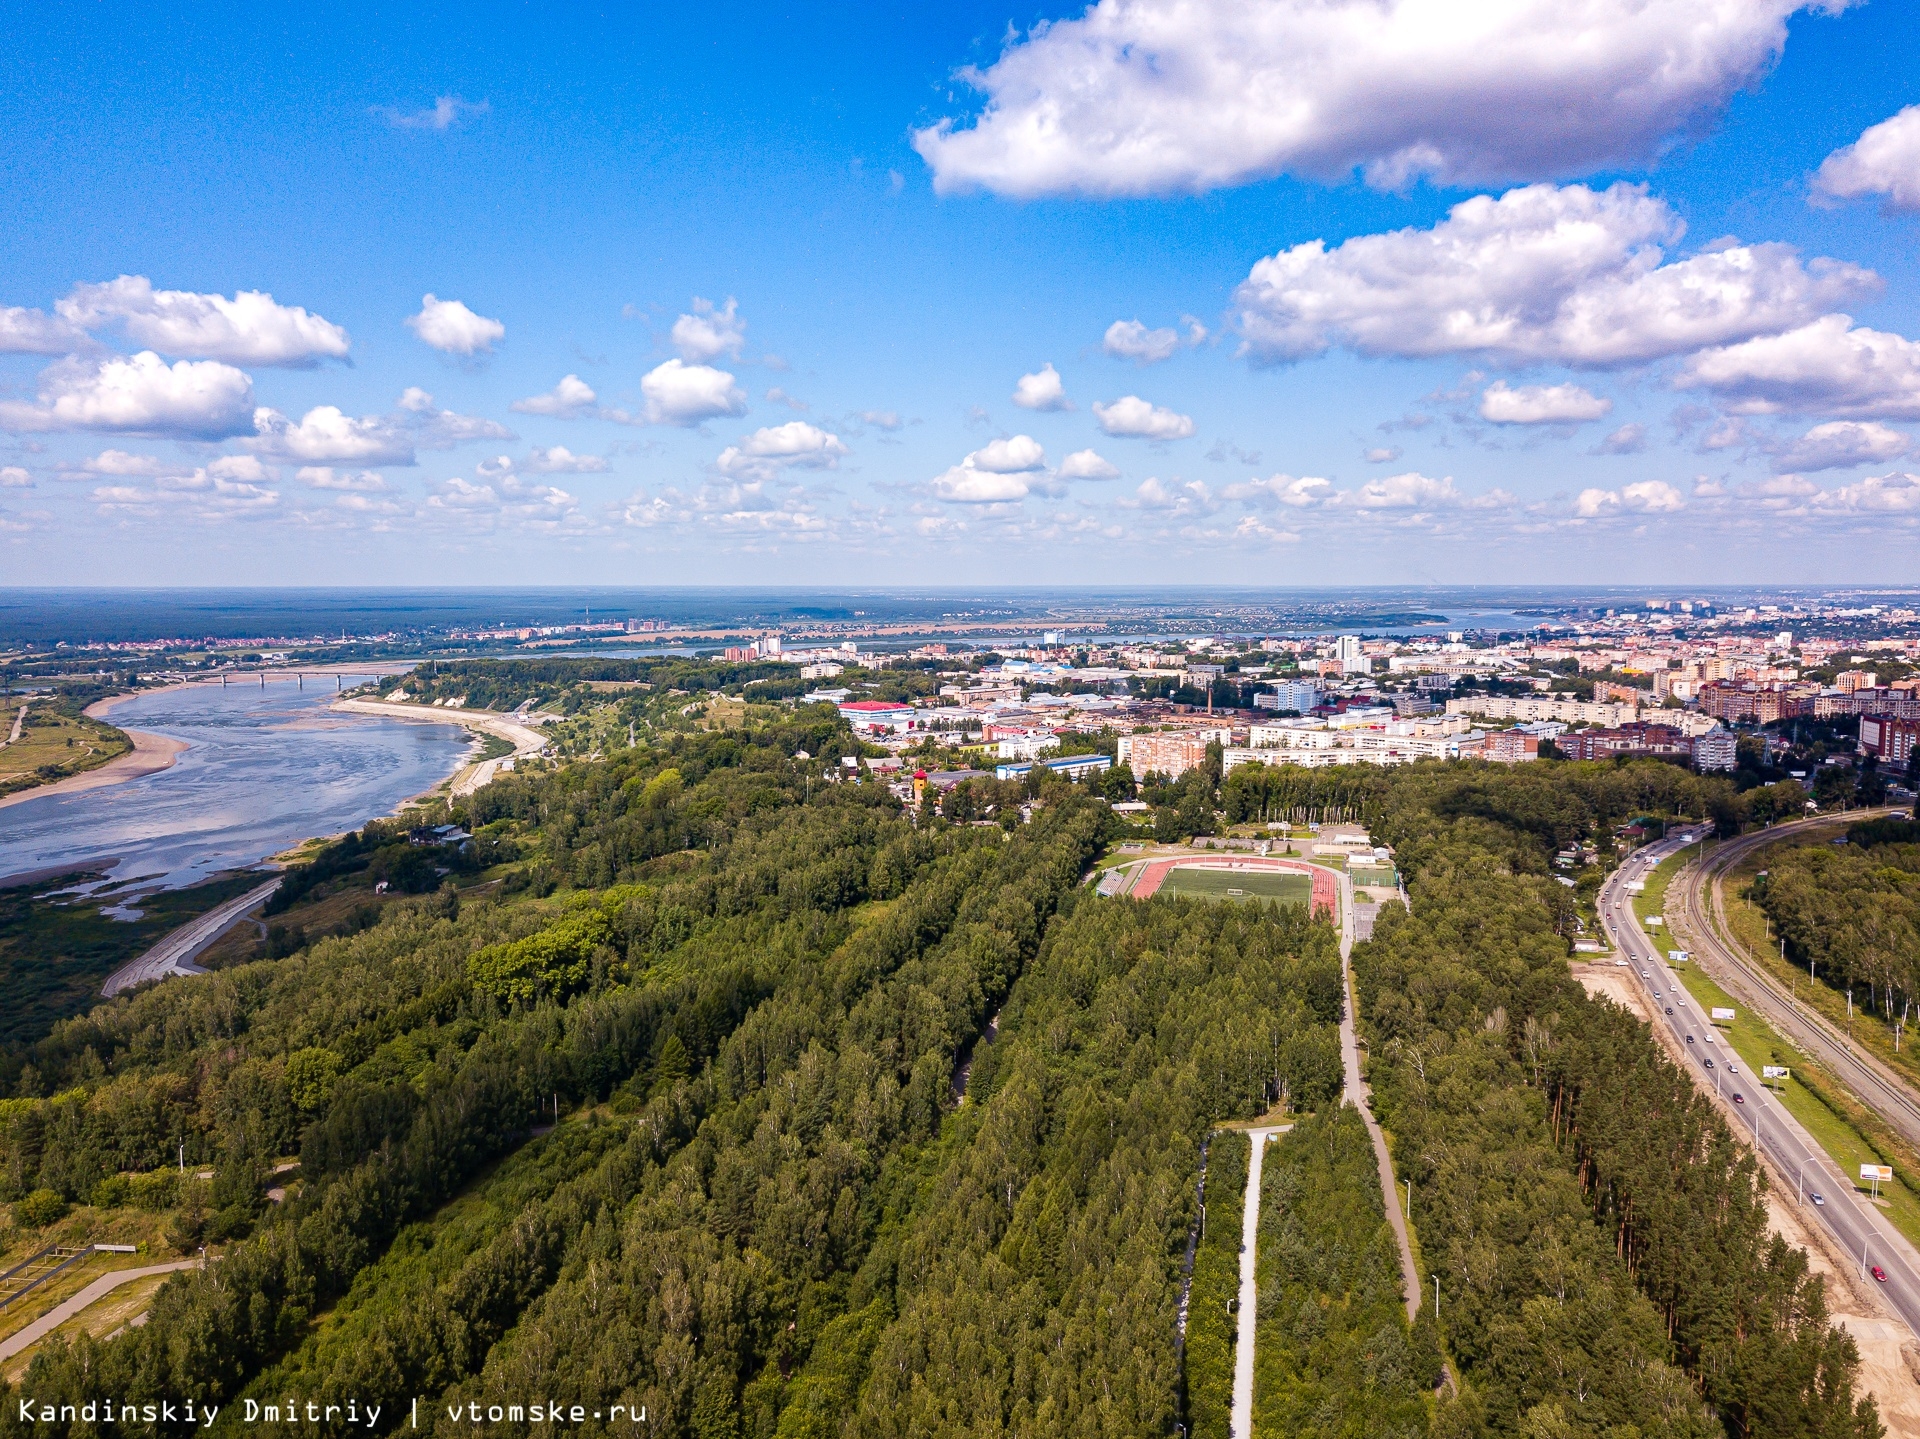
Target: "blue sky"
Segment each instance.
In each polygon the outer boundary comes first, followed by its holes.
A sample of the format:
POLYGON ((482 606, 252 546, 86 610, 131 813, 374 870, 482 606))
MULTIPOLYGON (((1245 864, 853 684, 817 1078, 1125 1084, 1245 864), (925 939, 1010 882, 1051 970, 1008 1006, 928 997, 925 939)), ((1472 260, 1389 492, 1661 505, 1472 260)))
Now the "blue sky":
POLYGON ((1914 12, 1883 0, 1830 12, 1776 0, 1494 0, 1465 12, 1435 0, 1131 4, 1016 12, 984 6, 601 12, 565 7, 158 11, 110 4, 35 14, 0 63, 0 180, 10 203, 0 262, 0 551, 8 583, 582 583, 1900 581, 1912 574, 1920 411, 1920 120, 1914 12))

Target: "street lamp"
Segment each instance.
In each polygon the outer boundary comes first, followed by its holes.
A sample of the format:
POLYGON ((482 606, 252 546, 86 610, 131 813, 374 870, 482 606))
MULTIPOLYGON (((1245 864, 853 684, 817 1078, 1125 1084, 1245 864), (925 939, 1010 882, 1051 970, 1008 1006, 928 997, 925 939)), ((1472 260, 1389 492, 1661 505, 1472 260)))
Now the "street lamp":
POLYGON ((1817 1156, 1811 1156, 1804 1157, 1796 1171, 1796 1202, 1804 1202, 1804 1191, 1803 1182, 1805 1166, 1810 1163, 1817 1163, 1817 1156))

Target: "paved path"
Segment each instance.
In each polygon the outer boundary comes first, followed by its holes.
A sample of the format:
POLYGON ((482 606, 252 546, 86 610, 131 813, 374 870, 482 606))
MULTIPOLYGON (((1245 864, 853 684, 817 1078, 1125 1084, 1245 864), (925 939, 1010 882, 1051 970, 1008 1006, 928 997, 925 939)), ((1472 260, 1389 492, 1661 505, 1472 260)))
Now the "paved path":
POLYGON ((1243 1228, 1240 1252, 1240 1282, 1238 1300, 1238 1320, 1230 1427, 1232 1439, 1251 1439, 1254 1391, 1254 1362, 1258 1311, 1257 1242, 1264 1151, 1270 1139, 1293 1128, 1289 1125, 1248 1130, 1251 1148, 1247 1186, 1243 1206, 1243 1228))
POLYGON ((266 901, 279 887, 282 877, 278 876, 173 931, 138 958, 111 974, 101 992, 109 998, 147 981, 173 975, 206 973, 192 962, 193 957, 212 944, 219 935, 248 912, 266 901))
POLYGON ((1403 1273, 1403 1295, 1410 1323, 1419 1311, 1423 1286, 1415 1265, 1406 1220, 1399 1203, 1399 1187, 1384 1134, 1370 1108, 1370 1089, 1362 1078, 1355 1022, 1355 1003, 1350 964, 1354 933, 1354 910, 1351 879, 1341 876, 1342 917, 1341 959, 1346 1003, 1340 1028, 1340 1040, 1345 1079, 1342 1101, 1355 1107, 1363 1120, 1375 1152, 1387 1218, 1395 1236, 1403 1273))
POLYGON ((25 720, 29 706, 23 702, 14 719, 9 737, 6 741, 0 743, 2 745, 18 742, 21 737, 25 720))
POLYGON ((115 1271, 103 1276, 34 1322, 0 1342, 0 1361, 7 1359, 36 1343, 59 1326, 119 1287, 141 1279, 197 1266, 199 1259, 188 1259, 137 1269, 115 1271))

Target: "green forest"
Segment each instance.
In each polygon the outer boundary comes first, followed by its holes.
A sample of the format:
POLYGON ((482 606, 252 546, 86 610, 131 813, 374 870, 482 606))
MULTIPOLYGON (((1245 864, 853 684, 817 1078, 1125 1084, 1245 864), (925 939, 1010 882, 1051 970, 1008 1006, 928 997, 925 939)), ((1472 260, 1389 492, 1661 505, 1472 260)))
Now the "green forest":
MULTIPOLYGON (((499 1432, 548 1433, 511 1407, 550 1400, 647 1414, 647 1433, 708 1439, 937 1435, 1226 1435, 1246 1141, 1228 1122, 1282 1113, 1296 1128, 1267 1151, 1259 1235, 1257 1429, 1262 1434, 1876 1437, 1880 1427, 1803 1256, 1768 1238, 1753 1164, 1631 1018, 1586 996, 1567 972, 1570 891, 1552 879, 1554 851, 1644 815, 1707 814, 1726 794, 1667 765, 1450 765, 1355 776, 1267 770, 1200 796, 1224 812, 1308 808, 1359 816, 1397 850, 1413 912, 1387 911, 1354 962, 1371 1075, 1444 1306, 1407 1321, 1372 1150, 1353 1111, 1338 1109, 1343 991, 1336 929, 1299 907, 1099 898, 1084 881, 1125 829, 1094 790, 1043 778, 986 824, 915 813, 830 762, 854 741, 825 709, 726 731, 657 731, 606 758, 510 775, 438 814, 471 828, 473 845, 426 868, 396 829, 375 824, 291 870, 281 912, 347 914, 251 960, 101 1004, 0 1055, 0 1196, 21 1224, 62 1210, 159 1212, 175 1252, 217 1257, 164 1283, 143 1327, 47 1344, 0 1402, 4 1430, 58 1439, 106 1432, 59 1409, 103 1396, 220 1405, 215 1433, 239 1432, 249 1399, 381 1406, 375 1429, 461 1429, 448 1407, 500 1408, 499 1432)), ((587 1417, 581 1433, 632 1433, 632 1424, 587 1417)))

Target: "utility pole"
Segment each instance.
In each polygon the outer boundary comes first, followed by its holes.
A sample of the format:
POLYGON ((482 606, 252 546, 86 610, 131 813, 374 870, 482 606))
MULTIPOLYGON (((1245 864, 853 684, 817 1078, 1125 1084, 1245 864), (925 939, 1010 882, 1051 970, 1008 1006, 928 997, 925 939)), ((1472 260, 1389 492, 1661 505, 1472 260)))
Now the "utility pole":
POLYGON ((1406 1217, 1410 1222, 1411 1212, 1411 1181, 1409 1177, 1405 1182, 1407 1192, 1406 1207, 1406 1217))

